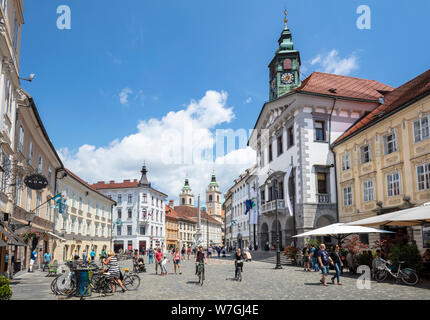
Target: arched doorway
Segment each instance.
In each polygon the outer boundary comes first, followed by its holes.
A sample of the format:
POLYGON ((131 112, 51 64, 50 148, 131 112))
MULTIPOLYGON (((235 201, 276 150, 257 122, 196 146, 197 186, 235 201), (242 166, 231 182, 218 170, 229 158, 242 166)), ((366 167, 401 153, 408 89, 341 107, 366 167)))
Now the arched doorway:
POLYGON ((267 223, 263 223, 261 227, 261 233, 260 231, 261 237, 261 242, 260 246, 264 251, 266 245, 269 241, 269 229, 267 223))
POLYGON ((273 220, 271 231, 271 242, 275 249, 276 247, 277 240, 276 235, 276 223, 278 224, 279 236, 279 247, 282 248, 283 248, 282 236, 282 232, 281 225, 279 221, 280 220, 275 220, 274 222, 273 220))

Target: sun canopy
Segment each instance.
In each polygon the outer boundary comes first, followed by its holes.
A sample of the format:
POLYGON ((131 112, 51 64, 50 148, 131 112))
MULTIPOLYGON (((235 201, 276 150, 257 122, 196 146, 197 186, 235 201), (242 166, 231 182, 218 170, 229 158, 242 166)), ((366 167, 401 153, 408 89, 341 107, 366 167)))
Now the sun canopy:
POLYGON ((331 236, 335 237, 339 235, 359 234, 362 233, 393 233, 389 231, 366 227, 346 225, 345 223, 336 223, 320 228, 307 232, 294 236, 295 237, 318 236, 331 236))
POLYGON ((376 216, 352 222, 346 225, 353 226, 378 226, 382 225, 391 226, 418 226, 422 225, 426 223, 430 223, 430 204, 426 204, 426 205, 418 207, 411 208, 390 213, 376 216))

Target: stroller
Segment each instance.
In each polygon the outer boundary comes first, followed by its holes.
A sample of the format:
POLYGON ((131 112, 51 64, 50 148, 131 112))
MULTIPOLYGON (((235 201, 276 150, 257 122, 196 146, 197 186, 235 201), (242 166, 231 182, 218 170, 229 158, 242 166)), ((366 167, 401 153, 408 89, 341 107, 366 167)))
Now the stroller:
POLYGON ((142 272, 146 272, 146 268, 145 265, 144 260, 141 256, 137 261, 134 262, 134 271, 139 273, 142 272))

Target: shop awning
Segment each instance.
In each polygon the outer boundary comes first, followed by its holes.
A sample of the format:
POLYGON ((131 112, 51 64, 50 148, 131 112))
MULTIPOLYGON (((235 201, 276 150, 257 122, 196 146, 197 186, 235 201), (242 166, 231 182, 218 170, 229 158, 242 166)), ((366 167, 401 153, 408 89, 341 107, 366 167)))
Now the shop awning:
POLYGON ((63 242, 67 242, 65 241, 67 240, 51 232, 45 232, 48 234, 54 237, 55 238, 56 238, 63 242))
POLYGON ((1 223, 0 225, 0 233, 3 233, 7 238, 7 243, 8 245, 19 246, 27 246, 27 244, 16 234, 11 231, 7 231, 3 225, 1 223))

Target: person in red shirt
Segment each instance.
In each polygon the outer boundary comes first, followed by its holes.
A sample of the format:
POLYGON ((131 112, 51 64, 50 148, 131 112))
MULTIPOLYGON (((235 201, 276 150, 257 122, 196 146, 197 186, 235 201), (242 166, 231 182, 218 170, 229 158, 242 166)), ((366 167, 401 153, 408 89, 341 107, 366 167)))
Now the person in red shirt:
POLYGON ((158 268, 159 266, 161 271, 162 270, 161 267, 161 263, 163 255, 160 249, 158 248, 156 249, 155 260, 156 260, 155 263, 155 270, 157 275, 158 273, 158 268))

